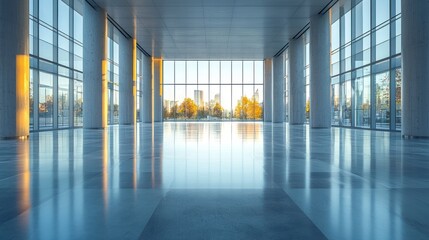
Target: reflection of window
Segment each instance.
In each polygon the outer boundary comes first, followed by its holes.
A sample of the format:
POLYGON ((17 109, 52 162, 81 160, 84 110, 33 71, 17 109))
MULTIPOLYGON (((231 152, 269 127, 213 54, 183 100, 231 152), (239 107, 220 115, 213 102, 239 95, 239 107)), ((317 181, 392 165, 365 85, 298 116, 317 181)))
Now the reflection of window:
POLYGON ((169 120, 261 120, 263 112, 263 61, 198 61, 193 61, 189 62, 183 61, 164 61, 163 100, 163 118, 169 120))

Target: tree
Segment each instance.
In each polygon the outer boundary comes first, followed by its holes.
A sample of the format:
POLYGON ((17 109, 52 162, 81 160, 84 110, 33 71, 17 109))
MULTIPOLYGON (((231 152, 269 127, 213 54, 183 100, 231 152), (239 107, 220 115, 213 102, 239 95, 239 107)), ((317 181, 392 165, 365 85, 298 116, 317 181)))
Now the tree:
POLYGON ((238 102, 236 107, 234 111, 234 117, 240 119, 260 119, 262 116, 262 108, 253 96, 251 100, 245 96, 243 96, 238 102))
POLYGON ((189 98, 185 98, 181 105, 179 107, 178 112, 183 116, 188 119, 195 118, 197 115, 198 108, 194 101, 193 100, 189 98))
POLYGON ((222 118, 223 110, 222 105, 221 107, 220 103, 217 102, 213 108, 212 113, 213 116, 218 118, 222 118))
POLYGON ((209 113, 208 109, 204 107, 200 107, 199 109, 198 107, 198 118, 201 119, 208 118, 206 117, 210 114, 209 113))

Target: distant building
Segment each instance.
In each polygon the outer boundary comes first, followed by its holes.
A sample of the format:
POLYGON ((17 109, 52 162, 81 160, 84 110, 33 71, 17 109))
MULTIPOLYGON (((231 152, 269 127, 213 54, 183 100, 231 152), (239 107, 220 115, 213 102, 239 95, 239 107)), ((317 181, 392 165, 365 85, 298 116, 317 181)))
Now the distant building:
POLYGON ((259 102, 259 90, 258 88, 254 94, 254 96, 253 96, 256 102, 259 102))
POLYGON ((195 102, 197 106, 204 106, 204 92, 201 90, 194 90, 194 102, 195 102))

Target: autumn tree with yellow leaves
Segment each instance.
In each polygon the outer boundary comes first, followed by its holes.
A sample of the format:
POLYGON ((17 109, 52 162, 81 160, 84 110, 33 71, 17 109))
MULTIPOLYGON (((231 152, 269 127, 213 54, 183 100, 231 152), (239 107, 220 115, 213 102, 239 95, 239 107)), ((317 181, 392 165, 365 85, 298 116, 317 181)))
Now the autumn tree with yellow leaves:
POLYGON ((263 112, 262 108, 256 100, 255 98, 250 99, 245 96, 243 96, 238 102, 236 108, 235 106, 234 114, 234 118, 241 119, 258 119, 262 118, 262 114, 263 112))
POLYGON ((196 117, 198 112, 198 107, 193 100, 189 98, 185 98, 183 102, 181 104, 178 109, 178 113, 182 116, 188 119, 191 119, 196 117))

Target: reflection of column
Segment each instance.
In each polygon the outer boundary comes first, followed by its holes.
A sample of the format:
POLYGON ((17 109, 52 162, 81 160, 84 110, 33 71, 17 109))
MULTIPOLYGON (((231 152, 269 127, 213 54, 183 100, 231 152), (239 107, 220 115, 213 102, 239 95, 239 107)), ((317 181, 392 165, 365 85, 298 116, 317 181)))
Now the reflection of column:
POLYGON ((0 107, 1 111, 0 118, 0 138, 16 138, 29 136, 29 85, 30 81, 29 52, 29 0, 15 0, 13 1, 0 1, 0 46, 1 50, 0 59, 0 107))
POLYGON ((293 125, 296 124, 304 124, 305 120, 305 95, 304 72, 304 50, 303 41, 302 37, 297 39, 292 39, 289 44, 289 67, 290 71, 289 80, 289 123, 293 125))
POLYGON ((272 59, 265 59, 264 62, 264 101, 264 121, 267 122, 271 122, 272 120, 272 59))
POLYGON ((286 131, 283 125, 273 125, 272 132, 272 150, 273 162, 275 162, 275 167, 272 168, 272 173, 274 180, 275 184, 280 184, 280 186, 284 186, 284 182, 286 181, 286 160, 287 162, 286 155, 286 144, 285 137, 286 131))
POLYGON ((83 97, 84 101, 83 108, 83 124, 84 128, 105 128, 107 125, 107 57, 107 14, 103 9, 95 8, 85 1, 84 4, 84 13, 83 30, 84 34, 83 41, 84 45, 83 70, 83 97))
POLYGON ((429 9, 429 1, 402 1, 402 2, 402 56, 403 83, 402 92, 402 120, 402 135, 412 137, 429 137, 429 83, 428 79, 429 73, 429 17, 426 10, 429 9))
POLYGON ((142 106, 140 110, 142 122, 147 123, 151 123, 152 121, 152 59, 149 57, 144 55, 143 58, 143 71, 142 98, 142 104, 139 106, 142 106))
POLYGON ((310 18, 310 77, 311 75, 310 84, 310 125, 314 128, 328 128, 331 126, 330 107, 330 32, 329 17, 328 13, 323 15, 316 15, 310 18))
POLYGON ((121 37, 122 42, 120 45, 120 56, 119 93, 119 124, 123 125, 127 125, 134 124, 136 120, 135 116, 136 106, 136 97, 135 86, 136 76, 135 72, 136 64, 135 66, 136 57, 135 53, 136 49, 136 43, 134 39, 126 39, 125 37, 121 37))
POLYGON ((283 123, 284 119, 284 107, 285 109, 284 100, 284 60, 283 55, 273 58, 273 72, 272 95, 272 123, 283 123))
POLYGON ((153 62, 153 93, 153 121, 156 122, 161 122, 162 120, 162 72, 163 60, 161 59, 155 59, 154 57, 153 62))

